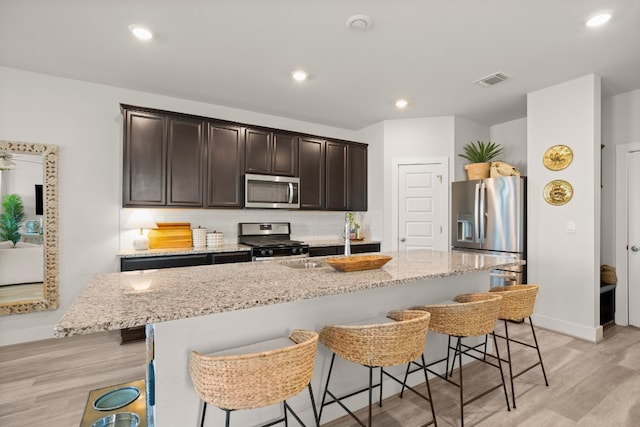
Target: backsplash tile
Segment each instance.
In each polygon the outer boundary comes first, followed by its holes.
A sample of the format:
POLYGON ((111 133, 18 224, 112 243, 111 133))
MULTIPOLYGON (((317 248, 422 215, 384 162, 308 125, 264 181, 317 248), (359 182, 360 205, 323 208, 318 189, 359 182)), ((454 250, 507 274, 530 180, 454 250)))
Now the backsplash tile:
MULTIPOLYGON (((231 210, 215 209, 145 209, 150 212, 156 222, 190 222, 192 229, 199 226, 205 228, 210 232, 215 231, 224 233, 224 243, 237 243, 238 222, 291 222, 292 238, 297 240, 314 239, 339 239, 344 235, 345 212, 319 211, 299 211, 264 209, 235 209, 231 210)), ((382 216, 380 212, 354 212, 357 221, 364 225, 365 235, 370 238, 380 240, 382 235, 382 216)), ((133 240, 138 230, 125 229, 124 225, 129 217, 136 209, 122 208, 120 212, 120 250, 128 249, 133 246, 133 240)))

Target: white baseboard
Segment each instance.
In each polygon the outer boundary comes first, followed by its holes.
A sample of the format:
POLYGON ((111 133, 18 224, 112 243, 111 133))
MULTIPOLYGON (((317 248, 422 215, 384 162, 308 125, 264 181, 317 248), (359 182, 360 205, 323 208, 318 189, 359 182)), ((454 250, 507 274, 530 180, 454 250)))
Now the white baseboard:
POLYGON ((594 327, 590 327, 538 314, 534 314, 532 318, 535 326, 547 329, 567 335, 577 338, 592 342, 599 342, 603 337, 603 329, 601 325, 594 327))

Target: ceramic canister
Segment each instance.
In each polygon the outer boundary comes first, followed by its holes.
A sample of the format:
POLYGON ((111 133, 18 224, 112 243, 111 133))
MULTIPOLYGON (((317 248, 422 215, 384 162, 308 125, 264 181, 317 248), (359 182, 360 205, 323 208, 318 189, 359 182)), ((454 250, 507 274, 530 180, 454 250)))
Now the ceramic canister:
POLYGON ((192 235, 193 247, 205 247, 206 245, 206 238, 207 232, 205 228, 195 228, 193 229, 192 230, 192 235))

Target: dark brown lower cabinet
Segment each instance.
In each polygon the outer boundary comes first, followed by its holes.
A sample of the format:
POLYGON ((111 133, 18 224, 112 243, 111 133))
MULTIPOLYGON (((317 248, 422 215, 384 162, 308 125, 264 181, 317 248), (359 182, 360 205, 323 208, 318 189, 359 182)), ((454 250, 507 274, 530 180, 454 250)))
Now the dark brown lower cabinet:
MULTIPOLYGON (((340 255, 344 254, 344 248, 343 244, 338 246, 331 246, 309 247, 309 256, 314 257, 323 256, 340 255)), ((374 252, 380 252, 381 247, 380 243, 368 243, 366 244, 351 244, 350 247, 351 253, 354 254, 374 252)))

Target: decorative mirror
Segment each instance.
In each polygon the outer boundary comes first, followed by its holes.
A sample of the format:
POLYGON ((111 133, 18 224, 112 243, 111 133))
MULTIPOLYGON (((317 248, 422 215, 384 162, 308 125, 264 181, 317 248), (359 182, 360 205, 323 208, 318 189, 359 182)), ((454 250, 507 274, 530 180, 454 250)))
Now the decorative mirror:
POLYGON ((1 204, 6 195, 17 195, 23 207, 24 216, 12 236, 8 234, 5 229, 0 229, 0 300, 0 315, 16 314, 56 309, 59 303, 59 276, 58 211, 57 146, 9 141, 0 141, 0 216, 5 212, 1 204))

